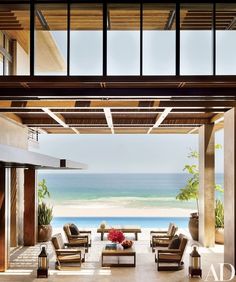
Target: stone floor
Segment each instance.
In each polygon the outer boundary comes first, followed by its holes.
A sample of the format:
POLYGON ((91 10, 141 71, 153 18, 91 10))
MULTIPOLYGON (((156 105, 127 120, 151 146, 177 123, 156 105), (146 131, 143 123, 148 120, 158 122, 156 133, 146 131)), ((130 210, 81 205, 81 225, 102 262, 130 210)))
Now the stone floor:
MULTIPOLYGON (((211 263, 213 265, 216 271, 217 278, 221 281, 219 275, 219 263, 223 263, 223 246, 217 245, 213 248, 208 249, 200 247, 200 252, 202 257, 203 279, 198 278, 190 279, 187 272, 189 256, 191 249, 192 240, 189 243, 184 257, 185 267, 182 271, 164 272, 158 272, 156 264, 154 261, 154 256, 149 246, 149 230, 145 229, 140 236, 138 241, 134 244, 137 255, 136 268, 118 268, 101 267, 101 251, 107 241, 101 242, 99 237, 93 229, 93 244, 86 256, 86 262, 80 267, 64 267, 60 272, 54 269, 55 257, 50 242, 48 245, 48 249, 50 261, 50 275, 48 279, 40 279, 40 281, 63 281, 67 282, 81 281, 85 282, 89 281, 104 282, 150 282, 158 281, 169 282, 202 281, 217 281, 213 276, 211 272, 207 278, 211 263)), ((36 281, 37 258, 40 249, 40 245, 33 247, 24 247, 13 250, 11 254, 10 267, 5 273, 0 273, 0 281, 16 281, 21 282, 36 281)), ((226 269, 224 272, 224 279, 229 278, 230 274, 226 269)), ((188 234, 186 230, 180 230, 180 232, 188 234)), ((234 279, 230 281, 236 281, 236 279, 234 279)))

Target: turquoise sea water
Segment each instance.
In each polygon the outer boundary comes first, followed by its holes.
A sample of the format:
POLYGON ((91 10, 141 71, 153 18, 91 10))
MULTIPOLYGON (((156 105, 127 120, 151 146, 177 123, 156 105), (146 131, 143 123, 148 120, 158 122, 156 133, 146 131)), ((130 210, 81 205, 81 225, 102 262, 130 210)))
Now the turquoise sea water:
MULTIPOLYGON (((173 208, 192 209, 196 208, 195 201, 183 202, 176 200, 175 198, 180 188, 184 187, 189 176, 188 174, 121 174, 100 174, 78 173, 49 173, 39 172, 39 180, 45 178, 51 195, 51 200, 53 205, 62 205, 66 208, 67 206, 92 207, 107 206, 122 208, 165 208, 169 209, 173 208)), ((155 226, 164 227, 172 220, 179 220, 179 227, 186 227, 188 218, 177 218, 173 216, 172 218, 150 217, 141 218, 119 217, 108 218, 94 217, 79 217, 75 218, 55 217, 53 221, 53 226, 61 226, 67 222, 77 222, 79 226, 88 227, 97 227, 100 222, 104 220, 112 225, 121 224, 137 224, 143 227, 151 227, 155 226)), ((216 174, 216 183, 223 185, 223 174, 216 174)), ((217 197, 221 197, 218 193, 217 197)))
POLYGON ((64 217, 54 217, 52 224, 54 228, 60 228, 66 223, 74 223, 78 226, 82 228, 96 228, 102 223, 100 222, 106 221, 110 226, 123 225, 137 225, 143 228, 167 228, 170 222, 174 222, 180 228, 187 228, 189 219, 185 217, 82 217, 78 218, 64 217))
MULTIPOLYGON (((39 172, 39 180, 45 178, 51 194, 51 198, 54 204, 65 204, 63 205, 75 204, 79 201, 87 201, 96 202, 101 200, 105 201, 120 200, 127 200, 130 207, 168 207, 195 208, 195 202, 181 202, 176 200, 175 198, 180 188, 184 187, 189 176, 190 175, 182 173, 176 174, 100 174, 78 173, 49 173, 39 172)), ((223 174, 216 174, 216 183, 223 184, 223 174)))

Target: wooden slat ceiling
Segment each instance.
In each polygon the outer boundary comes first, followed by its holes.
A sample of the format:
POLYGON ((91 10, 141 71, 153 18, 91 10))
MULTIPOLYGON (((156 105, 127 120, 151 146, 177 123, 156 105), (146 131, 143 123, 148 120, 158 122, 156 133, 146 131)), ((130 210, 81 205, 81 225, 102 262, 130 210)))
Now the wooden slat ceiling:
MULTIPOLYGON (((108 17, 107 21, 109 30, 138 30, 140 27, 140 14, 139 5, 119 4, 108 6, 108 17)), ((102 30, 103 23, 102 12, 102 6, 98 4, 77 4, 72 5, 71 16, 71 30, 102 30)), ((143 26, 144 30, 158 30, 175 29, 175 12, 174 6, 166 4, 164 6, 152 4, 145 4, 143 14, 143 26)), ((66 6, 53 4, 51 7, 39 3, 36 8, 36 30, 67 30, 67 13, 66 6)), ((203 7, 189 6, 181 8, 180 22, 182 30, 194 30, 198 29, 207 30, 212 30, 212 6, 201 6, 203 7)), ((23 8, 16 9, 13 5, 0 5, 0 30, 29 30, 30 23, 29 18, 29 11, 26 4, 23 8)), ((235 29, 236 7, 230 7, 229 9, 225 8, 219 8, 216 13, 216 28, 221 30, 230 29, 235 29)))
POLYGON ((37 131, 52 134, 151 134, 176 134, 197 133, 198 127, 206 124, 217 123, 217 129, 222 128, 222 119, 224 112, 230 109, 236 102, 232 101, 230 105, 218 107, 217 101, 195 102, 167 101, 152 99, 154 100, 141 101, 137 99, 127 100, 112 100, 104 101, 101 99, 81 101, 73 100, 54 100, 50 101, 46 100, 13 101, 9 100, 0 100, 0 114, 37 131), (107 117, 110 112, 110 118, 107 117))

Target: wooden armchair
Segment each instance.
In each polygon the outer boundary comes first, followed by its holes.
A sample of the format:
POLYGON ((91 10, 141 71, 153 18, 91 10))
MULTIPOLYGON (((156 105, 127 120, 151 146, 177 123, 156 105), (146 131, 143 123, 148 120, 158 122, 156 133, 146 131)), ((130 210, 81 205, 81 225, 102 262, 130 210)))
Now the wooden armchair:
POLYGON ((91 231, 79 231, 77 227, 73 224, 69 223, 63 226, 63 229, 64 231, 69 244, 72 246, 77 247, 83 246, 87 249, 85 250, 88 251, 88 247, 92 246, 91 245, 91 231))
POLYGON ((150 232, 151 236, 151 239, 150 244, 152 248, 152 252, 154 252, 154 248, 159 247, 168 247, 168 246, 172 239, 175 235, 178 229, 178 227, 174 224, 172 223, 171 222, 167 231, 152 231, 150 232))
POLYGON ((152 236, 164 235, 168 235, 169 232, 170 234, 173 225, 174 225, 173 223, 169 223, 169 226, 167 230, 154 230, 150 231, 150 247, 152 247, 152 236))
POLYGON ((69 243, 64 243, 62 237, 63 236, 59 233, 54 235, 53 236, 51 240, 51 241, 55 251, 56 257, 56 259, 55 268, 59 270, 61 269, 61 264, 64 263, 78 263, 79 266, 81 266, 81 262, 84 262, 85 260, 85 252, 83 248, 70 248, 69 249, 70 245, 69 243))
POLYGON ((167 270, 167 271, 172 270, 180 270, 184 268, 184 263, 182 260, 188 241, 187 237, 182 234, 179 235, 180 241, 180 245, 178 249, 161 249, 157 250, 157 269, 158 271, 167 270))

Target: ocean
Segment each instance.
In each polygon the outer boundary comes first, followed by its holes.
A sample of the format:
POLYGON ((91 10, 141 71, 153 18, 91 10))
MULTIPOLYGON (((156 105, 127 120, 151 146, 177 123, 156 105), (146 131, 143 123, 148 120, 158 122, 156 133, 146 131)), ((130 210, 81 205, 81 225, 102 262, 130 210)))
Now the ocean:
MULTIPOLYGON (((182 202, 175 199, 180 188, 184 187, 190 175, 184 173, 154 174, 127 174, 118 174, 112 173, 106 174, 78 173, 80 172, 64 173, 52 173, 41 171, 39 174, 39 181, 45 178, 47 183, 48 188, 51 194, 51 201, 52 205, 59 205, 65 208, 73 206, 80 207, 90 207, 94 209, 106 206, 113 208, 135 208, 139 209, 152 208, 164 208, 169 209, 173 208, 190 209, 196 209, 196 205, 195 201, 182 202)), ((149 217, 129 217, 127 214, 127 217, 91 217, 78 217, 74 218, 62 217, 54 217, 53 226, 60 226, 64 223, 69 221, 78 222, 80 226, 89 227, 97 227, 99 222, 104 220, 109 222, 109 224, 137 224, 143 227, 164 226, 173 219, 179 220, 179 226, 184 228, 187 224, 187 218, 178 218, 173 215, 173 218, 149 217)), ((223 185, 223 174, 216 174, 216 183, 223 185)), ((216 197, 223 197, 218 192, 216 197)))
POLYGON ((176 225, 181 228, 188 228, 188 222, 189 218, 185 217, 76 217, 78 218, 70 217, 54 217, 52 224, 54 228, 60 228, 66 223, 73 223, 82 228, 96 228, 100 226, 101 222, 106 222, 109 226, 126 225, 134 225, 139 226, 142 228, 153 228, 151 227, 166 228, 170 222, 175 222, 176 225))

